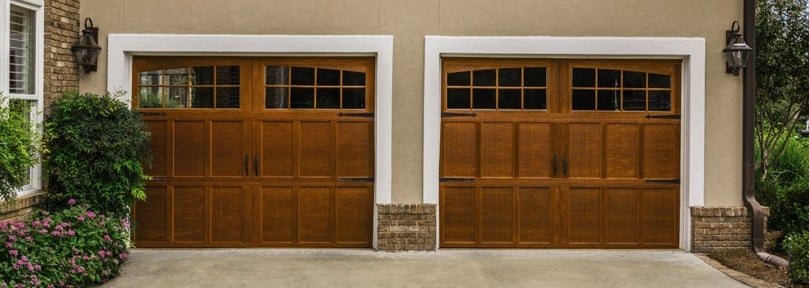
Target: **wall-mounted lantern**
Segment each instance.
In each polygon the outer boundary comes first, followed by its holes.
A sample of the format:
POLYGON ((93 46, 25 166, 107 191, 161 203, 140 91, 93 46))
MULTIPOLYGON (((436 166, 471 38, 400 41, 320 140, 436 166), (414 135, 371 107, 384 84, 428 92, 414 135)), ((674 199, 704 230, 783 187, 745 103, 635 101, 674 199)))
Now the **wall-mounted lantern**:
POLYGON ((740 31, 740 27, 738 21, 734 21, 730 30, 726 30, 726 46, 723 50, 724 57, 726 65, 726 72, 738 76, 740 70, 746 67, 753 49, 745 43, 742 33, 740 31))
POLYGON ((91 18, 85 18, 85 29, 82 30, 82 34, 78 42, 71 47, 71 50, 79 66, 82 67, 85 73, 97 70, 97 61, 101 48, 98 44, 98 27, 94 27, 91 18))

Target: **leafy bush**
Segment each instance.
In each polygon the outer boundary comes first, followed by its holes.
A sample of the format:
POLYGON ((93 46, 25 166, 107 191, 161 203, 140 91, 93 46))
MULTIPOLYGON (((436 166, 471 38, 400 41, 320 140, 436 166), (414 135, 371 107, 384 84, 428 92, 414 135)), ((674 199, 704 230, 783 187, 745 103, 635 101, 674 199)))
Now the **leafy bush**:
POLYGON ((784 247, 788 254, 790 259, 790 263, 789 267, 790 271, 790 277, 794 283, 800 283, 809 284, 809 232, 803 232, 801 233, 797 233, 787 236, 784 242, 784 247))
POLYGON ((142 163, 150 164, 149 132, 137 113, 129 109, 127 105, 107 95, 101 96, 90 94, 68 93, 51 104, 51 113, 45 124, 46 132, 46 145, 49 151, 47 162, 47 169, 50 179, 49 194, 61 204, 67 199, 75 199, 82 203, 87 203, 96 211, 122 216, 128 214, 128 206, 136 199, 145 200, 144 184, 145 178, 142 163))
POLYGON ((30 112, 26 102, 9 101, 7 106, 1 104, 6 103, 7 99, 0 97, 0 202, 7 201, 12 201, 16 195, 16 190, 23 186, 29 178, 28 169, 36 163, 36 152, 38 136, 32 128, 32 124, 26 115, 30 112))
POLYGON ((762 204, 771 208, 769 220, 770 227, 781 230, 785 236, 792 233, 805 231, 809 225, 809 146, 806 139, 794 138, 785 138, 784 150, 774 162, 765 180, 756 182, 756 197, 762 204))
MULTIPOLYGON (((40 212, 30 220, 22 222, 0 222, 0 276, 0 287, 85 287, 102 283, 118 275, 120 267, 128 255, 125 248, 127 236, 128 223, 126 219, 114 218, 99 214, 87 209, 87 205, 73 205, 57 213, 40 212)), ((75 200, 70 200, 70 204, 75 204, 75 200)))

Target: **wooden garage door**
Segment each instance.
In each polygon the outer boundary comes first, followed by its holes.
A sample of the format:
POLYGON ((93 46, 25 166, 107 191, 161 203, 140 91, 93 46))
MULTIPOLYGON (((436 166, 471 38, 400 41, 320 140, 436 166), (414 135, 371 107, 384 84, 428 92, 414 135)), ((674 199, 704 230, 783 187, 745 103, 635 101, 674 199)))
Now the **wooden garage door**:
POLYGON ((442 129, 440 171, 440 247, 521 247, 678 248, 680 132, 679 64, 675 61, 637 61, 483 60, 450 58, 444 60, 442 129))
POLYGON ((147 173, 154 178, 147 185, 147 201, 135 203, 135 244, 140 247, 237 247, 260 246, 289 247, 370 247, 372 238, 374 154, 373 106, 374 60, 365 58, 276 58, 134 57, 133 104, 142 114, 152 133, 153 167, 147 173))

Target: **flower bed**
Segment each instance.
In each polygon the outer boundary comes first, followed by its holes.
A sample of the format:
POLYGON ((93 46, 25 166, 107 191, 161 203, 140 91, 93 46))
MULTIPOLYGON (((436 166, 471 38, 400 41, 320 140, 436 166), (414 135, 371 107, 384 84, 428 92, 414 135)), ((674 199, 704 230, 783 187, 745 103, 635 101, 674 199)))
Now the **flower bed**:
POLYGON ((87 209, 87 205, 75 205, 75 200, 70 200, 67 208, 61 211, 52 213, 43 211, 36 214, 30 220, 20 222, 0 221, 0 276, 0 287, 85 287, 105 282, 118 274, 121 265, 127 257, 126 243, 129 224, 127 220, 98 214, 87 209))

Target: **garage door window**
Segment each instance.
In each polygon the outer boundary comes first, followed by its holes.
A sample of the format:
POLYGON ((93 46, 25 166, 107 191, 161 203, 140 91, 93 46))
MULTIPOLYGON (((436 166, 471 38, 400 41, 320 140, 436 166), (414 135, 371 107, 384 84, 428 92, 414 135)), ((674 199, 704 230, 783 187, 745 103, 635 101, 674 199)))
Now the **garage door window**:
POLYGON ((672 111, 672 98, 671 75, 628 70, 593 67, 572 67, 571 94, 572 110, 577 111, 672 111))
POLYGON ((225 109, 230 108, 240 108, 239 94, 240 86, 240 66, 193 66, 146 71, 138 73, 139 108, 166 108, 170 109, 211 108, 225 109))
POLYGON ((265 66, 265 109, 313 109, 317 110, 324 109, 365 109, 366 74, 363 72, 340 69, 288 66, 265 66))
POLYGON ((543 110, 547 109, 547 84, 546 67, 536 66, 507 66, 467 70, 446 73, 446 109, 469 110, 543 110))

